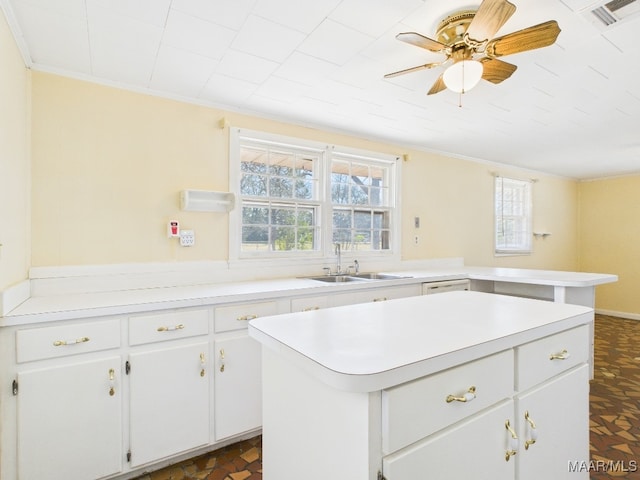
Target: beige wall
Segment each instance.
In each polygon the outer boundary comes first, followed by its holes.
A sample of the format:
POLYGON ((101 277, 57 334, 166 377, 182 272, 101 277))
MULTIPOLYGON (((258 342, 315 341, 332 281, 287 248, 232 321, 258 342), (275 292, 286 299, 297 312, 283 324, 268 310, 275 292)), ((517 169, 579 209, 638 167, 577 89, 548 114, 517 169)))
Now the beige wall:
MULTIPOLYGON (((493 253, 493 166, 404 149, 400 147, 154 97, 42 73, 33 73, 33 239, 32 260, 37 266, 204 260, 226 260, 228 255, 228 219, 226 215, 179 212, 178 192, 184 188, 228 190, 228 131, 219 128, 219 119, 226 118, 231 125, 398 155, 409 154, 409 159, 403 165, 403 259, 462 257, 469 264, 493 265, 572 270, 578 267, 576 250, 577 184, 573 181, 537 175, 539 179, 534 188, 535 224, 553 233, 547 240, 534 242, 535 252, 532 256, 494 258, 493 253), (185 249, 166 239, 166 221, 176 218, 183 227, 196 230, 196 247, 185 249), (421 229, 413 230, 414 216, 421 217, 421 229), (413 241, 416 234, 420 237, 418 245, 413 241)), ((520 176, 531 176, 521 172, 514 172, 520 176)))
POLYGON ((3 13, 0 9, 0 245, 0 291, 27 278, 28 274, 30 249, 30 173, 29 148, 30 77, 7 24, 3 13))
POLYGON ((576 246, 577 204, 578 198, 576 181, 511 170, 504 167, 460 160, 413 151, 410 161, 405 163, 403 172, 404 258, 433 258, 455 256, 463 256, 466 264, 472 265, 573 270, 578 268, 576 246), (533 187, 533 231, 547 231, 553 234, 545 239, 533 240, 534 254, 526 256, 509 256, 495 257, 493 253, 494 206, 493 202, 494 186, 494 173, 526 179, 533 178, 537 180, 533 187), (413 227, 413 219, 419 215, 421 227, 417 231, 413 227), (419 247, 414 246, 415 234, 419 236, 419 247))
POLYGON ((580 197, 579 235, 580 239, 580 266, 583 271, 605 272, 619 275, 619 281, 614 284, 604 285, 597 288, 597 305, 599 309, 628 314, 640 319, 640 175, 580 183, 579 187, 580 197))

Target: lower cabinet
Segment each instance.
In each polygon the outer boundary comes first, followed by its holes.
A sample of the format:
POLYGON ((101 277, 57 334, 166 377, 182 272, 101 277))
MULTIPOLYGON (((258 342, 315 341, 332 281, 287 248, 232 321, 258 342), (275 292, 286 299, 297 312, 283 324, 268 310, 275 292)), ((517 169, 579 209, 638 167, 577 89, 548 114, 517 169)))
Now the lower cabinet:
POLYGON ((576 472, 571 466, 589 462, 589 401, 588 326, 584 325, 525 344, 504 352, 486 357, 382 392, 382 453, 382 477, 387 480, 408 480, 427 476, 435 478, 461 478, 535 480, 550 478, 557 480, 588 480, 588 472, 576 472))
POLYGON ((215 421, 214 425, 215 439, 219 440, 248 431, 260 428, 262 424, 262 384, 261 361, 261 345, 249 336, 244 330, 215 341, 214 350, 216 358, 215 371, 214 407, 215 421))
POLYGON ((82 361, 69 365, 23 371, 17 375, 19 394, 17 398, 17 449, 18 453, 17 472, 19 480, 40 480, 48 478, 58 478, 68 480, 84 480, 101 478, 121 472, 123 463, 122 446, 122 397, 121 356, 111 356, 100 360, 82 361))
POLYGON ((513 417, 513 401, 505 401, 497 406, 472 417, 441 433, 433 435, 394 454, 384 457, 382 466, 385 478, 392 480, 412 480, 423 478, 445 479, 450 478, 468 478, 490 480, 510 480, 514 479, 515 460, 505 461, 506 451, 512 448, 510 432, 505 427, 505 420, 513 417))
POLYGON ((549 477, 549 472, 553 472, 553 480, 588 478, 588 473, 571 472, 570 465, 589 461, 589 426, 585 419, 589 418, 589 366, 585 364, 553 379, 516 397, 517 430, 520 434, 520 448, 516 464, 518 480, 537 480, 549 477))
POLYGON ((129 358, 130 366, 130 455, 132 468, 210 443, 210 385, 211 373, 208 367, 209 341, 199 342, 131 354, 129 358))

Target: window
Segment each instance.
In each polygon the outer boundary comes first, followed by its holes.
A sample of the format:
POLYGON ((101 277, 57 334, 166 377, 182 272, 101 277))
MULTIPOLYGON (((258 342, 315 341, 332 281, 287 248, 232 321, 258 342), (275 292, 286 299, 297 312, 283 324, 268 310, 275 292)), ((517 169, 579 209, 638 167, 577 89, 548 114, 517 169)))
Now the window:
POLYGON ((237 258, 250 258, 319 257, 333 255, 334 244, 339 243, 343 252, 356 252, 360 255, 395 255, 397 232, 395 188, 397 161, 395 157, 351 150, 345 148, 244 130, 232 129, 230 141, 231 163, 231 184, 237 195, 238 205, 230 217, 230 256, 237 258))
POLYGON ((531 182, 503 177, 495 177, 495 254, 526 254, 531 253, 532 224, 531 205, 531 182))
POLYGON ((339 154, 333 154, 331 164, 331 192, 333 236, 332 241, 340 244, 343 251, 381 251, 390 249, 390 220, 391 216, 390 191, 391 170, 389 164, 380 164, 371 159, 353 158, 339 154))
POLYGON ((240 252, 267 252, 317 250, 319 243, 319 214, 318 164, 323 152, 247 140, 240 145, 240 188, 242 224, 240 252))

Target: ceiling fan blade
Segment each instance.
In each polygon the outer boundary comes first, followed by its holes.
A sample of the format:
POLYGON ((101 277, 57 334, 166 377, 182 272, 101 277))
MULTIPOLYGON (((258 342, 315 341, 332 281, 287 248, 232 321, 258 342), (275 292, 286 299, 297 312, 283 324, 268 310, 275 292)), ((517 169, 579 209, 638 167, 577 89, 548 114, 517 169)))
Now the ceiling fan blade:
POLYGON ((480 43, 493 37, 498 30, 502 27, 513 14, 516 9, 515 5, 506 0, 483 0, 468 28, 465 35, 473 41, 480 43))
POLYGON ((447 88, 444 82, 443 78, 443 74, 441 74, 432 86, 427 95, 430 95, 438 93, 443 90, 447 88))
POLYGON ((436 53, 445 52, 450 48, 449 46, 432 39, 424 36, 420 34, 413 32, 406 32, 404 33, 400 33, 396 35, 396 39, 428 50, 436 53))
POLYGON ((485 52, 489 57, 498 57, 526 51, 544 47, 551 45, 555 42, 561 30, 555 20, 551 20, 534 26, 493 39, 487 45, 485 52))
POLYGON ((480 60, 483 65, 483 73, 482 78, 492 83, 496 84, 500 83, 510 77, 514 73, 518 66, 493 58, 484 58, 480 60))
POLYGON ((435 62, 433 63, 429 63, 422 65, 402 70, 391 73, 384 75, 384 78, 391 78, 418 71, 425 69, 430 69, 442 65, 443 62, 435 62))

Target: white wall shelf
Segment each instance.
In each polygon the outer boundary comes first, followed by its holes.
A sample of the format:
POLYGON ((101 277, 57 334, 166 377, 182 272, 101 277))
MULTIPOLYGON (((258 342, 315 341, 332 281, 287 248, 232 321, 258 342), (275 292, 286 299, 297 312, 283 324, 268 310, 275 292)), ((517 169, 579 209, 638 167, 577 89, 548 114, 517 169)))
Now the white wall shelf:
POLYGON ((180 202, 181 210, 186 211, 217 212, 229 212, 235 207, 235 198, 234 193, 199 190, 184 190, 180 192, 180 202))

